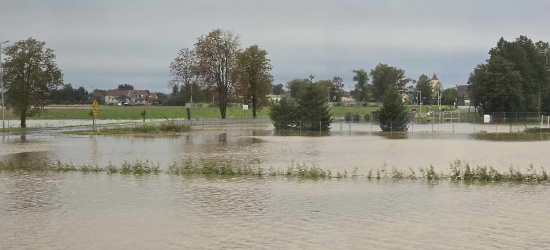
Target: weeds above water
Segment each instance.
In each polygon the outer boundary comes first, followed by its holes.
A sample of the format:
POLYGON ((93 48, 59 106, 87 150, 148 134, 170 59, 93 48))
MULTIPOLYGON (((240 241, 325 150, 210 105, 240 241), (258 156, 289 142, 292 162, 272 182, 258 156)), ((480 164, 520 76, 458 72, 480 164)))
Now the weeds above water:
MULTIPOLYGON (((524 171, 511 167, 508 171, 502 172, 488 166, 477 166, 473 167, 468 163, 457 160, 449 164, 449 173, 437 172, 433 166, 418 169, 418 176, 412 167, 407 172, 393 167, 389 171, 386 164, 379 168, 371 169, 364 175, 359 174, 357 166, 349 176, 347 170, 333 174, 330 170, 326 170, 314 165, 292 163, 288 168, 278 169, 271 167, 265 172, 262 167, 253 167, 247 164, 237 163, 231 161, 221 162, 202 160, 195 162, 188 158, 181 164, 171 164, 164 173, 174 175, 234 176, 278 177, 304 179, 355 179, 364 178, 368 180, 413 180, 420 179, 432 181, 442 180, 461 181, 494 182, 548 182, 548 174, 544 168, 537 169, 532 165, 524 171)), ((146 161, 125 162, 118 166, 111 163, 104 168, 92 165, 75 166, 71 163, 65 164, 58 162, 54 164, 40 163, 23 163, 12 161, 0 161, 0 172, 70 172, 95 173, 104 172, 108 174, 138 175, 151 174, 157 174, 162 171, 159 165, 146 161)))
POLYGON ((173 122, 165 122, 158 124, 141 124, 133 126, 122 127, 112 128, 100 128, 93 130, 76 131, 72 131, 64 132, 69 134, 90 135, 120 135, 143 134, 172 134, 190 131, 190 126, 186 125, 177 124, 173 122))
POLYGON ((231 162, 224 162, 202 161, 198 163, 193 162, 190 158, 187 158, 182 165, 173 164, 168 167, 167 173, 171 174, 180 175, 203 175, 232 176, 261 176, 262 172, 261 168, 256 170, 248 165, 243 166, 235 164, 231 162))
POLYGON ((71 172, 94 173, 105 172, 109 174, 121 173, 122 174, 133 174, 137 175, 148 174, 156 174, 160 172, 160 166, 157 164, 153 164, 148 161, 137 161, 129 163, 125 161, 120 167, 110 164, 104 168, 93 165, 89 165, 75 166, 71 163, 69 164, 58 162, 54 164, 30 162, 21 163, 13 161, 0 161, 0 172, 4 171, 7 172, 71 172))

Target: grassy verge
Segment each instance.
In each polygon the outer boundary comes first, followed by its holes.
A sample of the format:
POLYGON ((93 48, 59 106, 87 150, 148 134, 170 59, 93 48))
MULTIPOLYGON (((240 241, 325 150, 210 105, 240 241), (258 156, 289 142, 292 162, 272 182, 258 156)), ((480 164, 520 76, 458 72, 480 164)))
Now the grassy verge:
MULTIPOLYGON (((186 108, 182 106, 99 106, 97 119, 128 120, 137 120, 142 119, 141 113, 146 110, 146 119, 166 119, 187 118, 186 108)), ((92 106, 74 106, 49 106, 44 112, 28 118, 36 120, 59 119, 91 119, 90 113, 92 106)), ((344 117, 346 113, 350 112, 354 113, 358 113, 362 115, 371 113, 378 110, 380 107, 352 107, 336 106, 330 108, 334 117, 344 117)), ((193 108, 191 115, 194 118, 220 118, 220 112, 218 107, 202 107, 200 108, 193 108)), ((232 118, 236 119, 245 118, 247 119, 252 118, 252 110, 244 112, 241 107, 227 107, 227 118, 232 118)), ((257 112, 258 118, 269 118, 269 106, 257 112)), ((19 116, 13 114, 11 110, 6 112, 6 119, 13 120, 18 120, 19 116)))
POLYGON ((415 180, 419 179, 430 180, 470 181, 485 182, 519 182, 542 183, 548 182, 548 176, 546 170, 542 167, 538 170, 531 166, 524 171, 512 168, 504 173, 488 166, 478 166, 474 167, 458 160, 451 163, 447 173, 435 171, 433 166, 418 169, 418 173, 411 168, 407 171, 399 170, 395 168, 389 169, 385 165, 378 169, 371 168, 366 175, 360 175, 355 167, 350 174, 346 171, 333 173, 329 170, 325 170, 314 165, 310 166, 303 164, 293 164, 285 169, 279 169, 271 168, 266 171, 262 168, 228 162, 220 162, 204 161, 194 162, 187 159, 182 165, 172 164, 165 170, 161 170, 160 165, 145 161, 125 162, 119 166, 111 164, 103 168, 89 165, 75 166, 71 164, 63 164, 59 162, 55 164, 24 163, 9 161, 0 161, 0 171, 13 172, 35 172, 39 171, 66 172, 79 171, 84 173, 97 172, 105 172, 109 174, 133 174, 137 175, 166 173, 171 175, 226 176, 282 177, 304 179, 354 179, 363 178, 369 180, 415 180))
POLYGON ((180 125, 170 122, 165 123, 157 124, 143 124, 132 126, 113 128, 99 128, 95 130, 69 131, 63 133, 67 134, 90 135, 118 135, 141 134, 175 134, 190 131, 190 126, 186 125, 180 125))
POLYGON ((479 131, 474 134, 473 138, 480 140, 503 141, 533 141, 550 140, 550 129, 546 128, 530 127, 521 132, 493 132, 479 131))

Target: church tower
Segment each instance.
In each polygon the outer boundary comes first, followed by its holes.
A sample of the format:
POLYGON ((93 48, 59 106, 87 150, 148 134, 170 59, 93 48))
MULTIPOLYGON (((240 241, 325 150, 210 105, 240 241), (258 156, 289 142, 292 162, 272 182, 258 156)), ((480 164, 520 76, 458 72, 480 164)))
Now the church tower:
POLYGON ((439 101, 440 95, 438 95, 438 91, 442 90, 440 89, 441 87, 439 83, 439 79, 437 77, 435 73, 434 74, 430 82, 431 83, 432 93, 432 98, 437 100, 439 106, 440 100, 439 101))
POLYGON ((439 81, 435 73, 434 74, 431 80, 432 91, 433 90, 437 91, 438 89, 437 90, 438 86, 438 83, 439 81))

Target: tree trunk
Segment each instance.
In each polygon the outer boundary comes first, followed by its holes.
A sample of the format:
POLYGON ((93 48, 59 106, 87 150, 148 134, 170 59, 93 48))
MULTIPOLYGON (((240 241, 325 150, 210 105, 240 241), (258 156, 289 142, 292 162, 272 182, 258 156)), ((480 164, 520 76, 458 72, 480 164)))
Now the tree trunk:
POLYGON ((223 93, 219 92, 219 108, 220 106, 221 119, 225 119, 226 117, 227 99, 227 95, 223 93))
POLYGON ((20 117, 21 125, 20 123, 21 128, 26 128, 26 119, 27 113, 26 115, 26 110, 22 112, 20 117))
POLYGON ((252 100, 253 104, 252 102, 253 114, 253 118, 255 119, 257 115, 256 112, 257 112, 257 108, 256 95, 254 95, 252 96, 252 100))

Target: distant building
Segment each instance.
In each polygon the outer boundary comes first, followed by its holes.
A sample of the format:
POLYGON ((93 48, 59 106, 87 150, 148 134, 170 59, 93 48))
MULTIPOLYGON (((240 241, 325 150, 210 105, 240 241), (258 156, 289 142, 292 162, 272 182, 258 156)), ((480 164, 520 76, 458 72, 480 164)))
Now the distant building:
POLYGON ((152 93, 148 90, 108 90, 105 96, 105 104, 132 105, 146 105, 150 104, 154 102, 158 99, 158 93, 152 93))
POLYGON ((105 96, 102 92, 98 91, 93 91, 93 92, 89 94, 90 101, 91 100, 96 100, 100 102, 104 102, 105 100, 105 96))
POLYGON ((432 90, 433 90, 437 89, 435 88, 438 87, 439 80, 436 75, 435 72, 430 82, 431 84, 432 90))
POLYGON ((268 100, 277 102, 281 100, 283 97, 284 99, 284 95, 267 95, 268 100))
POLYGON ((470 106, 470 98, 468 92, 469 85, 457 85, 458 99, 458 105, 463 106, 470 106))

